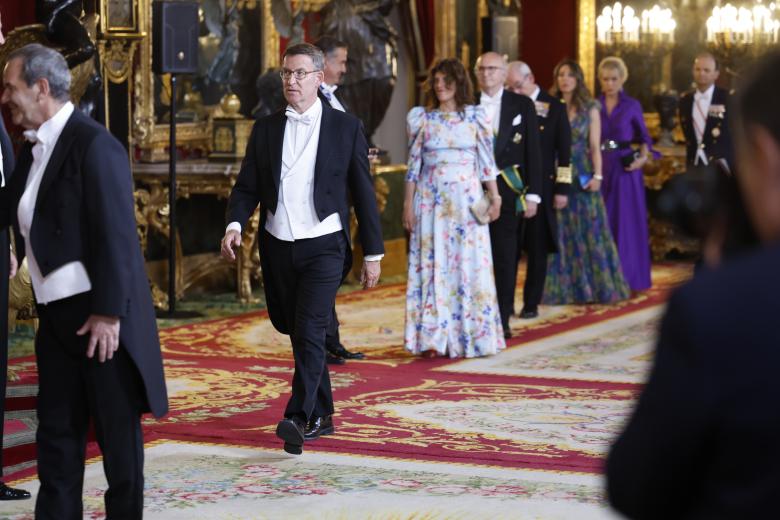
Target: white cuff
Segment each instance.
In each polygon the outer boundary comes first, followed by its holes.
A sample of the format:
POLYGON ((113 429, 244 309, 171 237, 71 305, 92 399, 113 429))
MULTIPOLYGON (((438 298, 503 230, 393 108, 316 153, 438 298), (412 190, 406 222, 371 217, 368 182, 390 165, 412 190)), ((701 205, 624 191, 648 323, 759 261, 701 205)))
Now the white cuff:
POLYGON ((540 204, 542 200, 540 196, 536 194, 526 194, 525 197, 526 201, 531 202, 533 202, 537 204, 540 204))
POLYGON ((384 256, 384 254, 376 254, 374 255, 368 255, 364 256, 364 261, 368 262, 377 261, 381 261, 384 256))
POLYGON ((231 222, 226 228, 225 234, 226 234, 230 231, 234 230, 238 232, 240 235, 242 232, 242 227, 240 223, 238 222, 231 222))

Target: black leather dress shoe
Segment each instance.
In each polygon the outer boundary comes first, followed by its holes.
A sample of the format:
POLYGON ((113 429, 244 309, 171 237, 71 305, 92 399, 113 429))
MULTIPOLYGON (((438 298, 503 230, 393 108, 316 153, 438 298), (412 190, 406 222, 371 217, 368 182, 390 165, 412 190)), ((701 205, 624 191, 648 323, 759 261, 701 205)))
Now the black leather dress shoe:
POLYGON ((532 319, 538 317, 539 313, 538 314, 538 309, 534 308, 532 309, 528 308, 523 308, 520 314, 520 318, 525 319, 532 319))
POLYGON ((284 446, 284 451, 291 454, 298 455, 302 453, 302 447, 304 443, 304 432, 305 424, 297 417, 283 419, 278 423, 275 435, 285 441, 284 446))
POLYGON ((512 333, 510 329, 504 329, 504 333, 503 334, 505 339, 511 339, 512 337, 512 333))
POLYGON ((21 500, 28 499, 32 496, 28 491, 20 489, 8 487, 8 486, 1 482, 0 483, 0 501, 17 500, 21 500))
POLYGON ((356 359, 361 360, 365 358, 364 354, 360 352, 351 352, 346 349, 343 345, 337 345, 339 346, 327 349, 330 354, 343 359, 356 359))
POLYGON ((312 417, 306 426, 304 433, 304 437, 306 441, 314 440, 324 435, 334 434, 335 430, 333 425, 332 414, 324 417, 312 417))
POLYGON ((326 355, 326 359, 325 359, 327 364, 338 365, 344 365, 346 362, 346 360, 340 357, 335 356, 329 352, 327 352, 326 355))

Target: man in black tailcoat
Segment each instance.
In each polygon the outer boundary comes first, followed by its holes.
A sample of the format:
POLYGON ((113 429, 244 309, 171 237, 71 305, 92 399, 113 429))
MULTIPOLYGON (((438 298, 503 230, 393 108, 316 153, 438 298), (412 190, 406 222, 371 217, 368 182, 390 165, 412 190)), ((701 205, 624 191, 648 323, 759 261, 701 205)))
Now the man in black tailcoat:
POLYGON ((143 510, 143 442, 140 414, 150 411, 159 417, 167 413, 167 397, 157 327, 135 221, 132 178, 126 149, 102 126, 75 109, 69 98, 71 77, 65 59, 56 51, 33 43, 11 53, 4 69, 2 103, 10 109, 14 124, 24 127, 27 143, 22 147, 13 177, 1 191, 0 227, 14 226, 18 259, 27 258, 40 321, 35 343, 39 379, 37 447, 39 487, 35 515, 37 519, 79 519, 83 517, 82 490, 88 426, 92 423, 101 449, 108 488, 104 499, 108 518, 141 518, 143 510))
POLYGON ((256 121, 249 140, 244 160, 228 204, 228 224, 221 246, 223 258, 235 260, 235 248, 241 244, 241 230, 259 204, 261 221, 258 241, 269 317, 277 331, 290 336, 295 364, 291 396, 276 432, 288 453, 301 454, 303 443, 334 432, 334 407, 328 369, 325 360, 325 334, 331 319, 337 290, 352 263, 349 225, 350 197, 358 219, 361 241, 365 254, 361 277, 364 287, 375 287, 380 273, 380 260, 384 252, 379 216, 368 160, 368 148, 362 125, 356 117, 334 109, 320 100, 317 93, 323 78, 324 55, 315 46, 303 43, 292 46, 285 51, 282 72, 287 109, 256 121))
POLYGON ((519 94, 527 95, 534 103, 540 130, 542 162, 542 199, 536 218, 527 220, 519 236, 519 253, 523 248, 527 254, 527 268, 523 294, 524 304, 520 314, 521 318, 530 319, 538 316, 538 306, 541 302, 546 277, 548 253, 558 253, 558 248, 556 211, 566 208, 571 184, 570 156, 571 152, 571 131, 564 103, 544 91, 536 84, 534 75, 526 63, 517 60, 508 65, 507 89, 519 94))
POLYGON ((493 126, 495 138, 494 150, 496 163, 500 173, 497 183, 502 200, 500 217, 489 225, 498 303, 505 338, 511 338, 509 319, 513 311, 517 275, 518 253, 518 235, 522 220, 536 218, 538 206, 542 201, 542 160, 540 146, 539 127, 533 102, 527 97, 504 89, 507 72, 506 59, 494 52, 488 52, 478 58, 475 71, 481 92, 477 93, 477 101, 485 110, 493 126))

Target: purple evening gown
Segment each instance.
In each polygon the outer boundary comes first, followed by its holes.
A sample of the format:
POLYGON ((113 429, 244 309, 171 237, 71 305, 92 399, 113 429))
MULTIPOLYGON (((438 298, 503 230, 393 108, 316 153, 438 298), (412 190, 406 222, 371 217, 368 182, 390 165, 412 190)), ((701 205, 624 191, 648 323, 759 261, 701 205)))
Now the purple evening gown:
MULTIPOLYGON (((603 167, 603 178, 601 192, 605 202, 609 224, 617 247, 624 276, 631 290, 639 291, 651 288, 651 269, 648 221, 643 174, 642 170, 625 171, 621 161, 622 156, 630 154, 632 150, 624 149, 611 151, 602 151, 603 167)), ((604 94, 600 96, 601 112, 601 143, 611 140, 622 142, 645 143, 651 148, 652 141, 646 128, 640 103, 621 91, 618 102, 608 116, 604 94)))

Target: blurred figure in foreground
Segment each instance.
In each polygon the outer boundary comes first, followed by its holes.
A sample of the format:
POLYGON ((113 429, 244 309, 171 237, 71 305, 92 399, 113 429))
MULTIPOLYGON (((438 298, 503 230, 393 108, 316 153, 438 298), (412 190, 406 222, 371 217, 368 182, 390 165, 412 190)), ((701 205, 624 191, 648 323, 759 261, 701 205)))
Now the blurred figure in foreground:
POLYGON ((780 330, 775 323, 780 301, 780 108, 775 91, 780 80, 780 54, 774 53, 762 59, 735 99, 736 173, 748 214, 763 245, 739 257, 727 259, 719 268, 703 272, 673 295, 662 325, 653 369, 631 420, 612 448, 607 464, 608 491, 611 504, 630 518, 761 518, 775 508, 780 482, 780 409, 775 405, 780 399, 780 380, 775 376, 780 362, 780 330))

